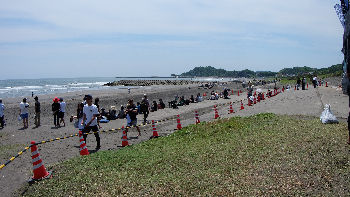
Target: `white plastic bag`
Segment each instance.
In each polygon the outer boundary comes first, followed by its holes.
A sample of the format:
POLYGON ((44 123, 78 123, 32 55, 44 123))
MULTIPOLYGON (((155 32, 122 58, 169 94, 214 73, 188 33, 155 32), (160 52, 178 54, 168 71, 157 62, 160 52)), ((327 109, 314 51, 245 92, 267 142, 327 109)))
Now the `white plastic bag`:
POLYGON ((326 104, 324 108, 324 110, 321 115, 320 118, 320 119, 323 124, 332 123, 339 123, 337 119, 333 114, 330 109, 330 104, 326 104))
POLYGON ((20 115, 17 117, 18 121, 21 121, 22 119, 21 115, 20 115))

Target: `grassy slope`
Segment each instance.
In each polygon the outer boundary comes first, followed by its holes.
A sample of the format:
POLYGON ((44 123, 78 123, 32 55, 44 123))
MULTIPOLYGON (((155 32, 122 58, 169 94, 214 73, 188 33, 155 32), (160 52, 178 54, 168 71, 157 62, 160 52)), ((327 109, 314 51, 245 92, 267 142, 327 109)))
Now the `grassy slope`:
POLYGON ((190 126, 167 137, 152 140, 117 151, 109 151, 99 152, 86 157, 80 157, 62 163, 53 167, 54 177, 49 180, 45 180, 26 188, 25 196, 69 195, 78 196, 84 195, 103 196, 127 195, 131 196, 146 195, 221 195, 225 196, 233 194, 241 196, 262 195, 303 195, 307 194, 320 195, 348 195, 350 191, 350 163, 349 148, 346 144, 347 130, 345 122, 335 125, 322 125, 317 118, 300 118, 270 114, 260 114, 251 117, 243 118, 238 117, 227 120, 190 126))

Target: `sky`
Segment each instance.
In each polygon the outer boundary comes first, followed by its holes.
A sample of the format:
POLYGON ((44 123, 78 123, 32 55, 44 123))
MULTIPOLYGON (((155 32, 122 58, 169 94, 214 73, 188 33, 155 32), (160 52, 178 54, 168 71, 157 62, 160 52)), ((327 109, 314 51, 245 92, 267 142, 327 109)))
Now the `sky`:
POLYGON ((101 0, 65 0, 55 1, 33 0, 0 0, 0 79, 71 77, 88 77, 167 76, 184 73, 197 66, 212 66, 229 70, 278 71, 284 68, 298 66, 307 66, 315 68, 328 67, 342 62, 343 57, 341 52, 343 30, 333 6, 341 1, 333 0, 295 0, 291 1, 271 0, 101 0))

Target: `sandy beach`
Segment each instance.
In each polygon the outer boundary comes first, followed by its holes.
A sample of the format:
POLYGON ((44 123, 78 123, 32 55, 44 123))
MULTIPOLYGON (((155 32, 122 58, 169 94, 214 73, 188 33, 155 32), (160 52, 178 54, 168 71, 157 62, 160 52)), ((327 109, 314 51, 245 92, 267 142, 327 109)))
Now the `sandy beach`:
MULTIPOLYGON (((279 114, 314 116, 320 116, 324 104, 331 104, 333 112, 340 121, 345 121, 348 115, 348 96, 344 95, 340 89, 335 86, 314 88, 310 86, 308 90, 303 91, 291 89, 252 106, 247 106, 246 93, 240 83, 231 83, 224 86, 216 86, 211 89, 198 88, 198 85, 167 86, 154 86, 132 89, 129 95, 127 89, 74 92, 61 95, 46 95, 38 97, 41 104, 41 124, 40 128, 34 128, 34 99, 29 97, 30 110, 29 129, 22 129, 22 121, 18 121, 19 105, 22 98, 4 99, 3 102, 6 106, 5 117, 7 125, 4 129, 0 130, 0 145, 2 152, 0 159, 0 164, 4 163, 14 156, 33 140, 37 142, 50 139, 67 136, 78 132, 69 120, 69 115, 75 115, 77 104, 81 102, 84 94, 91 94, 94 98, 99 97, 101 107, 108 109, 113 105, 119 109, 121 104, 125 106, 129 98, 133 98, 135 102, 141 101, 143 94, 147 94, 150 102, 162 98, 167 107, 168 101, 173 100, 175 94, 188 98, 199 93, 214 91, 222 91, 225 86, 234 90, 234 95, 230 95, 230 99, 208 100, 198 103, 182 106, 177 109, 167 108, 150 113, 148 120, 163 120, 168 118, 172 119, 179 113, 182 125, 195 124, 194 111, 198 110, 200 121, 212 121, 214 117, 213 105, 218 105, 220 118, 228 118, 234 116, 249 116, 257 113, 268 112, 279 114), (64 98, 67 104, 66 121, 66 127, 54 128, 51 108, 52 100, 55 96, 64 98), (233 102, 234 114, 228 114, 229 102, 233 102), (245 110, 240 110, 240 100, 244 100, 245 110), (244 90, 243 94, 236 96, 239 89, 244 90)), ((31 151, 27 151, 5 167, 0 172, 0 190, 3 191, 2 195, 9 196, 32 176, 31 151)), ((49 169, 53 165, 79 155, 79 140, 75 137, 39 145, 39 150, 45 166, 49 169)), ((117 119, 100 125, 108 132, 101 132, 101 151, 121 149, 121 130, 108 131, 112 129, 117 129, 126 124, 126 119, 117 119)), ((137 132, 135 128, 130 129, 128 136, 130 144, 136 144, 149 139, 152 134, 151 125, 141 126, 141 136, 137 138, 137 132)), ((176 125, 176 120, 169 120, 157 124, 157 129, 160 136, 165 136, 175 131, 176 125)), ((87 139, 87 148, 93 153, 96 145, 95 136, 89 135, 87 139)), ((143 115, 138 115, 138 122, 141 123, 143 115)), ((261 87, 265 93, 269 86, 261 87)))

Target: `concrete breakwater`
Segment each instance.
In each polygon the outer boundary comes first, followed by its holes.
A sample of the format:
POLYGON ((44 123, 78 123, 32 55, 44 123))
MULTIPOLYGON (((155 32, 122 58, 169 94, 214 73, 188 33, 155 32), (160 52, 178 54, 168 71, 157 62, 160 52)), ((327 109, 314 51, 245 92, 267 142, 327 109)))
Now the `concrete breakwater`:
MULTIPOLYGON (((118 81, 110 82, 106 84, 103 85, 108 86, 143 86, 160 85, 180 85, 195 84, 199 84, 208 83, 206 82, 201 81, 183 80, 122 80, 118 81)), ((214 83, 216 82, 211 82, 214 83)))

